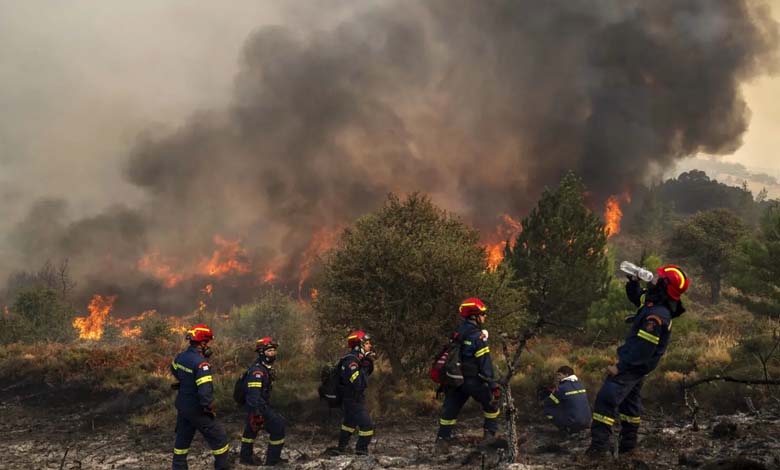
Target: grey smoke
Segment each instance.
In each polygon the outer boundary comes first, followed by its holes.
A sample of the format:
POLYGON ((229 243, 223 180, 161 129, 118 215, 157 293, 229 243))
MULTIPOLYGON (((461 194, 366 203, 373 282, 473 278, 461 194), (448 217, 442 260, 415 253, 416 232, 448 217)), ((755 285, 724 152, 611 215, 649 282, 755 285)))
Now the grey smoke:
POLYGON ((171 132, 143 135, 132 147, 123 169, 126 180, 145 194, 145 201, 132 207, 114 207, 95 217, 73 221, 61 216, 65 208, 51 202, 38 204, 15 232, 14 247, 34 258, 69 257, 79 273, 115 283, 138 278, 134 262, 150 248, 186 264, 199 254, 209 254, 215 234, 242 239, 258 265, 277 257, 286 260, 285 275, 291 279, 313 232, 348 222, 379 205, 387 192, 426 191, 439 203, 484 230, 493 228, 500 213, 522 214, 532 206, 544 185, 555 184, 562 173, 572 168, 584 177, 597 202, 642 183, 678 159, 701 152, 724 155, 738 148, 751 116, 739 88, 748 79, 772 71, 777 58, 778 30, 763 2, 743 0, 604 0, 598 1, 400 0, 367 4, 333 25, 302 28, 281 26, 262 27, 245 40, 231 101, 222 108, 196 113, 171 132), (109 270, 83 258, 101 259, 107 252, 115 262, 109 270), (51 224, 40 228, 40 211, 48 211, 51 224))

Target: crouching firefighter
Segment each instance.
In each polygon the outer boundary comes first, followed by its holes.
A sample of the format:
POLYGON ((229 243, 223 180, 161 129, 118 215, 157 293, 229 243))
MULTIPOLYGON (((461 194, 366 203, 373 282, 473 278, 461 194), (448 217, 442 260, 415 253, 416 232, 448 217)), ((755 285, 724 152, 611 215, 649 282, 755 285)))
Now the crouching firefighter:
POLYGON ((273 367, 276 357, 278 345, 271 337, 265 337, 256 341, 255 350, 258 354, 257 358, 247 371, 244 379, 245 395, 245 408, 247 415, 245 426, 241 441, 240 463, 250 465, 261 465, 254 458, 253 447, 254 441, 260 429, 265 428, 269 435, 269 440, 265 458, 265 466, 271 466, 287 461, 280 458, 285 439, 285 429, 286 423, 283 417, 270 407, 270 395, 275 377, 275 371, 273 367))
POLYGON ((612 452, 611 438, 613 427, 620 421, 620 431, 618 453, 623 454, 633 451, 636 446, 642 408, 640 394, 644 377, 655 369, 668 346, 670 339, 672 320, 685 312, 680 297, 689 287, 689 280, 681 268, 675 265, 668 265, 658 269, 656 279, 648 284, 648 289, 642 289, 637 279, 631 276, 626 285, 627 298, 639 308, 636 314, 627 317, 626 322, 631 325, 623 345, 617 349, 618 363, 608 367, 605 381, 596 398, 591 429, 591 444, 585 455, 593 460, 604 458, 608 451, 612 452))
POLYGON ((445 387, 445 399, 436 441, 437 452, 446 452, 449 448, 453 428, 457 421, 457 417, 462 407, 470 397, 481 403, 484 419, 484 434, 483 443, 493 441, 498 428, 500 389, 494 380, 493 366, 487 341, 487 331, 482 329, 487 319, 487 308, 481 300, 476 298, 470 298, 463 301, 459 308, 459 314, 464 320, 453 337, 453 341, 461 341, 460 355, 463 384, 457 387, 449 386, 445 387))
POLYGON ((178 390, 175 405, 177 411, 175 444, 173 452, 173 470, 188 470, 187 456, 191 442, 196 431, 200 432, 211 449, 214 456, 214 466, 216 470, 224 470, 228 468, 227 456, 229 446, 226 434, 223 427, 216 419, 213 402, 212 370, 207 360, 212 351, 208 344, 214 339, 212 330, 204 324, 196 324, 185 336, 190 343, 189 348, 176 356, 171 365, 171 371, 178 381, 173 388, 178 390))
POLYGON ((570 366, 562 366, 557 371, 558 384, 543 400, 545 416, 560 430, 568 434, 579 432, 588 428, 591 423, 591 410, 586 390, 570 366))
POLYGON ((363 331, 359 330, 350 333, 347 340, 350 350, 347 355, 339 361, 339 386, 341 390, 342 400, 343 420, 340 431, 338 446, 338 453, 346 453, 352 435, 357 431, 358 437, 355 449, 355 453, 359 455, 368 455, 368 447, 374 434, 374 425, 368 413, 365 403, 365 393, 368 383, 368 378, 372 373, 374 368, 373 359, 375 355, 372 350, 371 337, 363 331))

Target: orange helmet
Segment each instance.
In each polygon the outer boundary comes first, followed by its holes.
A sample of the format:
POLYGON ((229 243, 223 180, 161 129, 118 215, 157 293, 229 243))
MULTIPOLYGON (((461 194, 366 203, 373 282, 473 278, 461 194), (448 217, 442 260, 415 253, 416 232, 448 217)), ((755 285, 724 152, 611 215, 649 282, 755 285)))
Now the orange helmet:
POLYGON ((207 325, 203 324, 197 324, 187 331, 185 337, 188 340, 194 342, 209 341, 213 340, 214 336, 212 331, 207 325))
POLYGON ((279 344, 275 342, 272 337, 265 337, 260 339, 256 340, 255 347, 255 352, 264 352, 269 349, 277 349, 279 344))
POLYGON ((370 335, 365 332, 361 330, 357 330, 352 332, 351 332, 347 338, 349 348, 353 348, 361 345, 366 341, 371 341, 370 335))
POLYGON ((485 305, 480 299, 476 298, 468 298, 463 301, 459 307, 459 313, 462 318, 468 318, 472 316, 486 313, 487 309, 485 305))
POLYGON ((657 272, 660 278, 666 279, 667 293, 672 299, 679 300, 681 295, 689 288, 689 280, 688 278, 680 267, 676 265, 670 264, 657 269, 657 272))

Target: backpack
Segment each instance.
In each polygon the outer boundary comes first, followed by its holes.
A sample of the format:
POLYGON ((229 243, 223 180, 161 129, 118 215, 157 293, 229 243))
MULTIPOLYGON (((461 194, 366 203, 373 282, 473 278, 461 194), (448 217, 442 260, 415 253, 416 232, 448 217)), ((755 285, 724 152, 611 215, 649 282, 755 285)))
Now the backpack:
POLYGON ((326 400, 330 408, 340 407, 342 402, 343 392, 340 386, 340 380, 339 370, 342 360, 339 360, 336 364, 332 365, 328 364, 323 366, 321 370, 321 384, 318 389, 319 396, 321 400, 326 400))
POLYGON ((248 371, 244 371, 238 378, 234 384, 233 397, 234 400, 238 405, 243 406, 246 402, 246 390, 245 381, 248 371))
POLYGON ((435 358, 429 373, 432 381, 443 386, 448 386, 457 387, 463 384, 464 379, 461 367, 460 351, 462 342, 455 334, 450 341, 435 358))

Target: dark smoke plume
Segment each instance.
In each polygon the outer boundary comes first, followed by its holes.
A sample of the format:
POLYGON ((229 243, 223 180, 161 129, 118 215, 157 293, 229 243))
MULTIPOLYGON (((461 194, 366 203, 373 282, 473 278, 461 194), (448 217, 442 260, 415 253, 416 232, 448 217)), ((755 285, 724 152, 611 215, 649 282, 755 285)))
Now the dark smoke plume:
MULTIPOLYGON (((387 192, 426 191, 438 202, 481 228, 493 228, 500 213, 522 214, 532 206, 544 185, 555 184, 562 173, 572 168, 584 177, 597 202, 647 181, 677 159, 698 153, 727 154, 738 148, 749 121, 749 111, 739 89, 743 82, 771 70, 777 58, 778 31, 764 3, 745 0, 547 0, 432 0, 423 2, 402 0, 362 9, 333 28, 310 32, 281 27, 263 28, 246 40, 232 102, 222 110, 199 113, 170 134, 139 139, 126 162, 125 177, 148 194, 148 204, 135 208, 119 208, 101 216, 68 224, 58 215, 40 237, 18 236, 19 246, 67 257, 82 272, 121 285, 123 280, 140 278, 134 268, 139 257, 152 248, 185 265, 213 248, 214 234, 243 239, 249 255, 267 260, 282 256, 288 278, 293 278, 301 255, 314 233, 346 223, 378 206, 387 192), (115 261, 110 271, 97 262, 107 253, 115 261)), ((20 234, 37 232, 36 221, 18 228, 20 234)), ((33 211, 48 210, 58 214, 61 209, 50 203, 33 211)))

